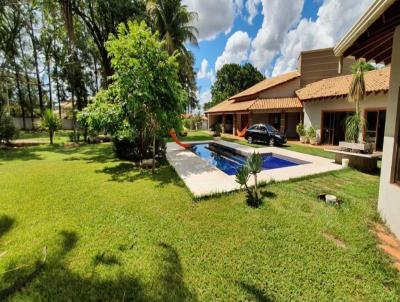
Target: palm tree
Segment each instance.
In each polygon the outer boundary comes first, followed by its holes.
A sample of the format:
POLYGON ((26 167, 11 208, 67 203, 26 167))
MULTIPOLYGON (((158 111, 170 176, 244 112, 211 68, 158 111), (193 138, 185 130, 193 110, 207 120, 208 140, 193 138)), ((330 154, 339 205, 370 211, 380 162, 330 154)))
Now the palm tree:
POLYGON ((181 0, 149 0, 147 4, 147 11, 153 23, 154 29, 158 31, 161 38, 165 41, 166 49, 171 56, 176 51, 181 52, 184 56, 189 58, 189 52, 186 48, 184 43, 189 42, 197 46, 197 38, 198 32, 197 28, 192 25, 197 17, 197 13, 189 11, 186 5, 182 5, 181 0))
POLYGON ((364 77, 364 73, 374 69, 372 65, 368 63, 363 60, 357 60, 352 66, 353 79, 350 85, 348 97, 348 101, 351 103, 355 103, 355 115, 349 116, 346 120, 346 140, 353 142, 358 142, 359 133, 364 126, 364 120, 360 114, 360 101, 364 100, 366 96, 366 89, 364 77))
POLYGON ((189 11, 186 5, 182 5, 182 0, 148 0, 146 9, 151 20, 153 29, 158 31, 161 39, 165 41, 165 47, 170 55, 177 54, 178 63, 180 64, 179 77, 181 83, 187 92, 188 96, 188 108, 194 108, 197 104, 196 93, 197 89, 195 77, 195 72, 193 67, 194 61, 193 54, 186 48, 185 43, 189 42, 194 45, 198 45, 197 37, 198 33, 197 28, 192 25, 197 18, 197 13, 189 11))

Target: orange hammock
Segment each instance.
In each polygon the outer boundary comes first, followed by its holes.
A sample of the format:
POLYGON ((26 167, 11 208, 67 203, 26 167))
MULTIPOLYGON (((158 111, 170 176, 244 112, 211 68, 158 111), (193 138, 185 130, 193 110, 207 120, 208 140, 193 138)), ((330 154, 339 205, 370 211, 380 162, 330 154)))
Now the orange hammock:
POLYGON ((237 136, 242 137, 244 137, 245 134, 248 129, 247 126, 246 127, 241 130, 243 131, 236 130, 237 134, 237 136))
POLYGON ((175 131, 173 130, 172 129, 169 133, 172 138, 176 144, 177 144, 182 147, 186 149, 191 147, 190 145, 182 143, 178 138, 175 131))

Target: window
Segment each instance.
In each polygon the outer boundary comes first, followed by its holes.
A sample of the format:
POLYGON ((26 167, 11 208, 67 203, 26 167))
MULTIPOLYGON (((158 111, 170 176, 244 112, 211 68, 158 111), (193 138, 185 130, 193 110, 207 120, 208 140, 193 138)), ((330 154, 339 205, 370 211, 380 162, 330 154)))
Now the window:
POLYGON ((395 132, 396 137, 395 138, 395 158, 396 162, 395 169, 394 178, 394 182, 400 185, 400 89, 399 87, 398 100, 398 105, 396 123, 398 124, 394 127, 398 127, 397 128, 395 132))

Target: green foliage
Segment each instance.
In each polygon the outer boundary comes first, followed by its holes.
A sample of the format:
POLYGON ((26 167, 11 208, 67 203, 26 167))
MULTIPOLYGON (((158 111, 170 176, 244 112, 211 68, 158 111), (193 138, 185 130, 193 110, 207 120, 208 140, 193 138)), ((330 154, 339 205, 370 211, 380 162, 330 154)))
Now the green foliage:
POLYGON ((141 150, 141 155, 145 155, 145 151, 151 142, 149 138, 166 132, 172 128, 180 129, 180 121, 179 116, 184 110, 186 95, 178 79, 179 68, 175 56, 170 56, 164 49, 164 43, 159 41, 158 34, 153 34, 144 22, 140 23, 128 22, 127 27, 124 23, 118 26, 118 36, 111 35, 106 47, 111 59, 112 66, 114 70, 113 81, 106 90, 102 90, 97 94, 95 99, 78 118, 91 129, 98 131, 104 130, 118 140, 128 139, 132 142, 137 141, 141 150))
POLYGON ((15 127, 12 120, 11 116, 10 116, 6 113, 4 111, 0 111, 0 143, 8 143, 9 141, 18 137, 18 131, 15 127))
POLYGON ((362 60, 357 60, 352 66, 353 79, 350 85, 348 98, 349 102, 354 102, 356 107, 356 114, 360 113, 359 112, 359 102, 363 100, 366 96, 366 90, 365 86, 364 73, 374 69, 372 65, 362 60))
POLYGON ((48 108, 44 113, 41 122, 41 127, 45 129, 49 132, 50 142, 50 144, 53 144, 53 140, 55 131, 59 129, 61 125, 60 119, 59 119, 58 115, 48 108))
POLYGON ((351 142, 358 143, 360 134, 365 124, 365 119, 358 113, 356 113, 346 118, 345 124, 346 124, 345 134, 345 138, 347 142, 351 142))
POLYGON ((312 127, 309 127, 307 131, 307 135, 308 137, 313 139, 316 138, 316 130, 315 128, 311 126, 312 127))
POLYGON ((217 137, 221 136, 221 134, 223 131, 223 126, 219 123, 217 123, 214 127, 214 136, 217 137))
POLYGON ((226 64, 217 72, 216 76, 216 80, 213 85, 211 89, 212 99, 209 103, 205 104, 205 110, 217 104, 242 91, 256 84, 265 79, 262 73, 249 63, 243 65, 235 64, 226 64))
POLYGON ((241 167, 237 172, 235 180, 241 187, 245 186, 247 193, 247 202, 249 206, 259 207, 261 203, 261 199, 259 198, 258 191, 258 187, 257 174, 261 172, 262 168, 263 161, 262 156, 258 153, 255 152, 247 158, 246 164, 241 167), (246 186, 251 174, 254 178, 254 187, 252 191, 248 186, 246 186))
POLYGON ((300 123, 296 125, 296 132, 298 135, 302 137, 307 135, 307 132, 303 124, 303 123, 300 122, 300 123))

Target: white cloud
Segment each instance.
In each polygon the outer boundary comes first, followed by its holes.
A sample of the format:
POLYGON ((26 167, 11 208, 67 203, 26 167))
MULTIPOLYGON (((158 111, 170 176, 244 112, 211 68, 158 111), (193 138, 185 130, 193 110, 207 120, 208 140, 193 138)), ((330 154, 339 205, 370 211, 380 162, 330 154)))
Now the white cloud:
POLYGON ((207 60, 205 59, 203 59, 201 63, 200 69, 197 74, 197 78, 199 79, 203 79, 205 78, 209 79, 213 83, 215 79, 213 71, 210 69, 209 68, 209 64, 207 60))
POLYGON ((203 108, 204 104, 210 101, 212 97, 210 89, 201 92, 197 92, 197 96, 199 100, 199 107, 202 108, 203 108))
POLYGON ((246 7, 248 14, 247 21, 251 26, 253 21, 253 20, 258 14, 258 7, 261 2, 261 0, 248 0, 246 3, 246 7))
POLYGON ((304 0, 262 0, 262 13, 264 17, 262 25, 251 45, 250 61, 259 69, 265 69, 269 67, 274 58, 279 52, 282 43, 288 30, 297 24, 300 19, 302 10, 304 4, 304 0))
POLYGON ((215 63, 215 70, 218 71, 224 64, 231 63, 235 63, 239 64, 242 62, 247 60, 248 58, 251 40, 247 33, 242 31, 237 31, 228 39, 225 48, 223 52, 217 59, 215 63))
POLYGON ((297 59, 301 51, 329 47, 333 47, 343 36, 366 9, 371 4, 372 0, 325 0, 319 9, 317 15, 317 19, 313 21, 306 19, 302 19, 296 28, 289 31, 284 40, 281 46, 281 53, 277 60, 272 72, 272 76, 297 68, 297 59))
POLYGON ((223 33, 228 34, 232 29, 236 11, 236 5, 243 5, 241 0, 183 0, 183 4, 187 5, 189 10, 197 12, 198 18, 193 25, 199 29, 199 40, 211 40, 216 38, 218 34, 223 33))

